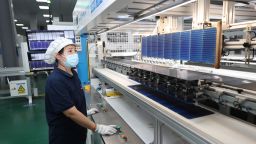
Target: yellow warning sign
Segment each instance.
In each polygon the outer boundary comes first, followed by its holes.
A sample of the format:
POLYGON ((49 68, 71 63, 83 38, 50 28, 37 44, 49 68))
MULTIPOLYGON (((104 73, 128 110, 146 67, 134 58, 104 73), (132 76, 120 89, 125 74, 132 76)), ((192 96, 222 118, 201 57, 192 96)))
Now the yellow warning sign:
POLYGON ((18 94, 24 94, 25 93, 25 89, 21 84, 18 89, 18 94))

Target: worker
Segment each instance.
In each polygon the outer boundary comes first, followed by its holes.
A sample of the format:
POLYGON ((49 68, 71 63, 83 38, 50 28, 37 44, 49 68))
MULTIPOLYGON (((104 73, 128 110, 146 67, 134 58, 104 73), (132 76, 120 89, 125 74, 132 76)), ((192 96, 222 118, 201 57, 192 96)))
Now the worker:
POLYGON ((86 102, 84 93, 77 73, 74 69, 77 65, 79 61, 78 55, 76 49, 76 45, 72 41, 72 40, 61 37, 54 40, 49 46, 45 54, 45 62, 49 64, 55 64, 54 70, 49 76, 46 83, 45 92, 45 101, 46 117, 49 129, 49 144, 85 144, 87 133, 87 129, 89 129, 100 134, 105 135, 111 135, 117 132, 115 125, 106 125, 96 124, 90 120, 87 116, 97 113, 98 111, 95 107, 87 111, 86 106, 86 102))

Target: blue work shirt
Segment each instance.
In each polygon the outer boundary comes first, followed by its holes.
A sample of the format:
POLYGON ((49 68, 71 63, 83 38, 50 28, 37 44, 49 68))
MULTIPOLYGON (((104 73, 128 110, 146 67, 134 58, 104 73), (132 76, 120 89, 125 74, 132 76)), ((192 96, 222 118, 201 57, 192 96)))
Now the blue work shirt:
POLYGON ((76 71, 72 70, 73 76, 64 71, 56 67, 55 68, 47 80, 45 90, 45 105, 47 122, 49 127, 49 144, 84 144, 86 140, 87 129, 82 127, 63 114, 64 111, 74 106, 82 113, 87 116, 86 104, 85 97, 81 84, 76 71))

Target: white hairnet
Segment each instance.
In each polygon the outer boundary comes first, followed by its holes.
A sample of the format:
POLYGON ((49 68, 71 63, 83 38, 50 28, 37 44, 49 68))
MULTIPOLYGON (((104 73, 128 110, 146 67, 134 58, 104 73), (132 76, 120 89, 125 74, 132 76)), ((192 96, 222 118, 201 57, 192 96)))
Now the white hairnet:
POLYGON ((45 54, 45 59, 44 61, 49 64, 53 64, 54 63, 56 59, 55 57, 56 55, 60 50, 68 45, 75 45, 72 40, 62 37, 60 37, 56 38, 53 42, 51 42, 45 54))

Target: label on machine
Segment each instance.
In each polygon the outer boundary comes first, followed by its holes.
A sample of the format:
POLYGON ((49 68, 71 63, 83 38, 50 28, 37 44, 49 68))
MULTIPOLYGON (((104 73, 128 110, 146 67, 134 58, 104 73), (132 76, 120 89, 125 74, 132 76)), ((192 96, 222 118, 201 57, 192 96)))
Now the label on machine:
POLYGON ((19 80, 15 81, 10 81, 9 84, 10 88, 10 92, 11 96, 24 96, 28 95, 27 81, 25 80, 19 80))

